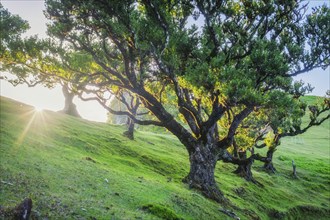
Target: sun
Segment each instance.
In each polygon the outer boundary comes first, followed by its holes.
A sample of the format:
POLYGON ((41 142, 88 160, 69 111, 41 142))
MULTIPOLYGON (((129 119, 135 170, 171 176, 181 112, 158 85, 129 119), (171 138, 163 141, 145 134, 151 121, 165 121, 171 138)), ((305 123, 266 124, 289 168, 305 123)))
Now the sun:
POLYGON ((37 112, 42 112, 44 109, 42 107, 38 106, 34 106, 34 110, 37 112))

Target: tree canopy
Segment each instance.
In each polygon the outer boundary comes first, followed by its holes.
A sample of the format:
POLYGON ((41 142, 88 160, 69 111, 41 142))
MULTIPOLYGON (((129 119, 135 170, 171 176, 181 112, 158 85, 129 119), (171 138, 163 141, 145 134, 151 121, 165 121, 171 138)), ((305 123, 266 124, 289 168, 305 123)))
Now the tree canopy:
POLYGON ((4 48, 10 44, 18 39, 20 39, 21 34, 25 32, 29 27, 29 26, 28 22, 22 19, 18 16, 13 15, 0 4, 0 14, 1 12, 0 29, 2 30, 0 34, 1 44, 0 46, 1 56, 4 56, 3 52, 6 50, 4 48))
POLYGON ((23 20, 17 15, 12 14, 0 4, 0 8, 1 12, 0 17, 1 38, 0 57, 0 72, 10 72, 12 75, 5 75, 1 78, 6 80, 15 86, 21 84, 25 84, 30 87, 33 87, 40 84, 49 88, 53 87, 57 84, 60 84, 65 98, 65 104, 64 108, 61 112, 75 116, 80 117, 73 102, 74 93, 70 91, 72 87, 70 81, 71 74, 58 74, 61 70, 61 64, 56 55, 60 51, 57 51, 58 45, 54 44, 50 39, 40 39, 36 36, 22 37, 22 34, 26 32, 29 28, 28 22, 23 20))

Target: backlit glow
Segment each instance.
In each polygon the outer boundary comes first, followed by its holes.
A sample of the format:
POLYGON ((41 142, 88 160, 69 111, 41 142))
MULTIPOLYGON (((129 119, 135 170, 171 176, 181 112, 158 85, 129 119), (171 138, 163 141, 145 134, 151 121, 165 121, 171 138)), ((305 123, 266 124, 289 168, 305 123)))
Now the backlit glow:
POLYGON ((35 106, 34 108, 36 112, 40 112, 44 110, 45 109, 40 106, 35 106))
POLYGON ((46 133, 47 131, 47 124, 46 122, 44 112, 43 114, 42 109, 41 107, 38 111, 36 107, 35 109, 34 109, 23 114, 22 115, 21 117, 24 122, 25 123, 26 123, 24 130, 21 133, 17 139, 15 143, 16 146, 20 146, 23 142, 26 137, 30 131, 35 132, 37 132, 41 135, 46 133))

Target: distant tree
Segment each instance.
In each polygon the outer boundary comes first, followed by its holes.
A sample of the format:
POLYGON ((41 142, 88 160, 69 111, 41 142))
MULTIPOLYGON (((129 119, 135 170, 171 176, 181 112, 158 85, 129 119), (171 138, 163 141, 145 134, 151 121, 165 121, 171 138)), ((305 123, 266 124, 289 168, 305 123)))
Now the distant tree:
MULTIPOLYGON (((117 91, 116 94, 112 100, 109 105, 111 105, 109 107, 116 110, 127 111, 131 113, 134 117, 137 117, 139 113, 138 114, 138 109, 141 104, 139 98, 135 97, 129 93, 124 91, 117 91)), ((108 113, 108 120, 110 123, 119 124, 126 124, 127 128, 127 130, 122 134, 132 140, 134 139, 134 134, 135 124, 133 120, 130 117, 126 116, 122 116, 114 114, 108 113)))
MULTIPOLYGON (((177 137, 186 148, 189 155, 190 170, 185 180, 191 187, 200 190, 205 196, 220 202, 226 200, 217 185, 214 176, 215 167, 218 159, 238 164, 245 160, 234 157, 229 150, 234 143, 238 131, 255 112, 265 109, 276 109, 276 103, 289 98, 294 102, 294 97, 288 95, 293 88, 292 77, 319 67, 326 68, 329 64, 329 25, 325 21, 329 21, 329 8, 324 6, 316 10, 304 20, 304 7, 296 0, 266 2, 262 0, 248 1, 186 1, 108 1, 46 0, 47 16, 51 23, 48 28, 49 33, 63 43, 63 49, 69 53, 74 52, 86 54, 93 60, 94 69, 79 70, 71 82, 76 87, 79 94, 94 94, 89 100, 98 100, 110 113, 129 116, 134 123, 165 127, 177 137), (130 111, 116 111, 106 104, 106 94, 116 89, 126 90, 140 99, 142 105, 154 115, 155 119, 145 120, 135 117, 130 111), (180 112, 180 118, 184 119, 184 125, 171 114, 165 102, 168 96, 173 97, 168 102, 180 112), (199 18, 204 21, 201 29, 187 25, 187 19, 199 18), (227 115, 231 117, 225 124, 221 122, 227 115)), ((60 54, 65 63, 66 54, 60 54)))
MULTIPOLYGON (((114 114, 108 113, 107 116, 107 122, 111 124, 120 124, 118 125, 126 124, 127 122, 127 116, 116 115, 114 114)), ((109 107, 115 110, 122 110, 126 111, 127 110, 124 104, 123 104, 116 98, 114 98, 110 101, 109 106, 109 107)))
POLYGON ((273 156, 278 147, 281 143, 281 139, 285 137, 293 137, 305 133, 311 128, 319 125, 327 121, 330 117, 330 106, 329 102, 330 96, 330 92, 328 91, 325 98, 320 98, 319 103, 312 104, 308 104, 301 100, 301 97, 305 95, 306 92, 311 91, 310 85, 304 86, 303 82, 295 82, 291 92, 281 98, 279 102, 275 100, 277 108, 268 108, 266 107, 255 112, 243 124, 237 131, 235 138, 233 149, 233 154, 237 159, 238 157, 242 160, 233 160, 239 166, 235 172, 246 179, 246 180, 258 183, 253 177, 251 169, 253 162, 257 160, 264 162, 263 168, 269 172, 274 173, 276 170, 273 164, 273 156), (262 156, 257 153, 254 148, 263 148, 265 147, 269 148, 268 149, 266 156, 262 156), (303 120, 308 110, 310 114, 310 120, 304 119, 303 120), (251 156, 247 158, 247 150, 250 149, 251 156))
POLYGON ((301 101, 297 100, 295 103, 293 108, 285 108, 284 111, 277 111, 271 110, 267 112, 266 116, 270 130, 267 136, 259 139, 263 139, 264 143, 260 145, 257 144, 256 147, 260 148, 264 147, 268 147, 267 155, 264 166, 264 169, 273 173, 277 170, 274 166, 272 161, 274 152, 278 149, 277 148, 281 143, 281 139, 285 137, 291 137, 299 135, 304 133, 308 131, 312 127, 320 125, 326 121, 330 118, 330 91, 328 91, 326 95, 323 99, 320 99, 320 103, 309 105, 301 101), (307 112, 307 108, 310 115, 309 121, 303 123, 303 118, 307 112))
POLYGON ((65 78, 60 78, 55 74, 50 74, 51 70, 57 71, 55 67, 59 64, 53 60, 47 60, 47 56, 46 54, 50 52, 50 40, 40 40, 35 36, 23 38, 21 35, 29 29, 29 24, 18 16, 17 15, 13 15, 6 9, 5 9, 0 2, 0 28, 1 32, 0 37, 1 42, 0 47, 0 72, 10 72, 10 77, 4 76, 1 78, 16 86, 20 84, 25 84, 31 87, 38 85, 42 85, 49 88, 53 87, 58 84, 62 86, 62 89, 65 100, 65 105, 62 111, 63 113, 78 117, 80 116, 73 101, 75 94, 69 89, 70 85, 69 80, 65 80, 65 78))
POLYGON ((70 90, 68 83, 61 81, 62 88, 62 92, 65 98, 65 104, 63 110, 59 111, 61 112, 65 114, 66 114, 77 117, 81 117, 77 110, 76 106, 73 102, 73 100, 76 95, 75 93, 70 90))

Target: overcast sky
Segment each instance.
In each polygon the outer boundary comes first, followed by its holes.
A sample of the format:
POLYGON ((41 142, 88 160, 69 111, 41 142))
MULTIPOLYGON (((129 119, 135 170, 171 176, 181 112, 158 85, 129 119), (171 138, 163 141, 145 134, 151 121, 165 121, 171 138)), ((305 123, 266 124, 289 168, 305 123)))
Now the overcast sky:
MULTIPOLYGON (((56 111, 61 110, 64 106, 64 98, 60 87, 50 89, 38 86, 32 88, 22 85, 15 87, 1 79, 0 95, 8 97, 40 108, 56 111)), ((43 14, 44 6, 44 2, 41 0, 27 0, 23 1, 15 0, 1 0, 2 5, 9 10, 13 14, 17 14, 21 17, 29 22, 31 28, 27 33, 27 35, 33 35, 37 34, 41 38, 46 36, 46 23, 47 21, 43 14)), ((325 95, 325 92, 330 89, 330 68, 326 70, 318 69, 301 75, 295 78, 297 80, 303 79, 302 80, 311 84, 315 88, 312 94, 315 95, 321 96, 325 95)), ((82 116, 84 118, 95 121, 106 121, 106 112, 97 102, 84 102, 76 98, 74 101, 77 106, 79 112, 82 116)), ((324 4, 325 3, 329 5, 330 1, 324 0, 314 0, 310 2, 310 8, 315 6, 324 4)))

